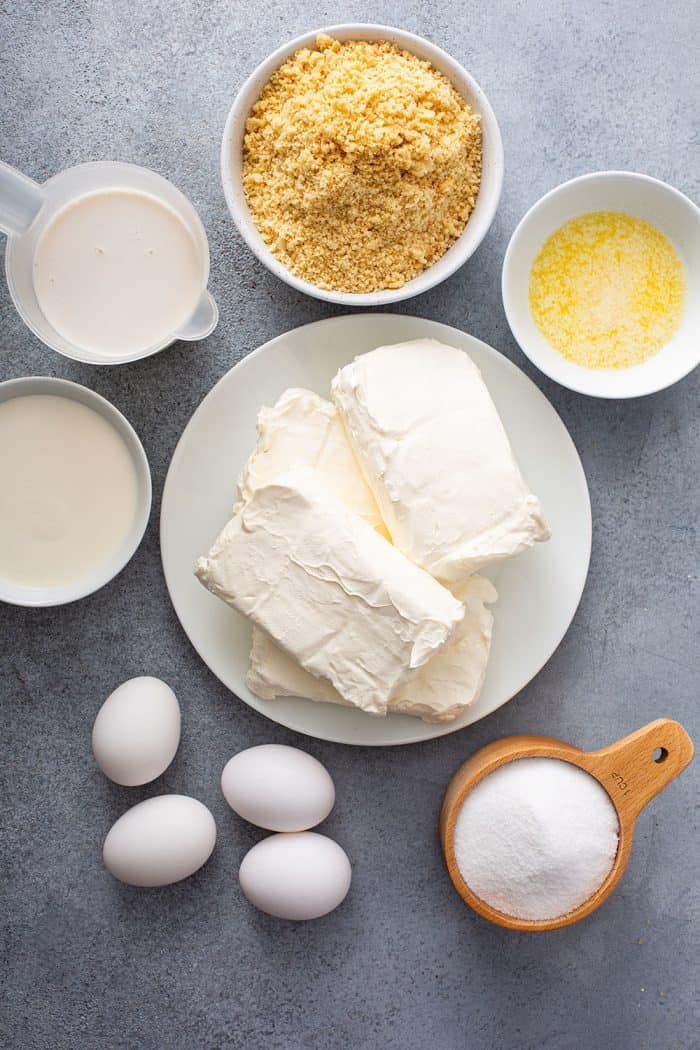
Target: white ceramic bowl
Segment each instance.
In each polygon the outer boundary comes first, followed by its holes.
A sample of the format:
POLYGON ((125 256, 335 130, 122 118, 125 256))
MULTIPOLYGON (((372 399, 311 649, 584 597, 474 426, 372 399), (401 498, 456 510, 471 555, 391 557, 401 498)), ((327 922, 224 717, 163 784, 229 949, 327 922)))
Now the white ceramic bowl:
POLYGON ((227 205, 239 232, 252 251, 271 272, 293 287, 316 298, 349 306, 374 306, 391 303, 418 295, 444 280, 456 270, 474 253, 491 225, 499 201, 503 178, 503 148, 498 123, 486 96, 474 79, 449 55, 428 41, 409 32, 388 26, 358 23, 337 25, 308 32, 281 47, 260 64, 241 88, 228 115, 223 136, 221 154, 221 174, 227 205), (418 276, 400 288, 369 293, 349 293, 324 290, 294 275, 268 249, 250 215, 242 184, 242 147, 246 119, 272 74, 300 48, 311 46, 320 32, 337 39, 388 40, 428 61, 448 78, 458 92, 481 117, 483 141, 483 163, 481 184, 475 207, 462 234, 444 255, 418 276))
POLYGON ((124 568, 139 546, 149 519, 152 495, 150 469, 144 449, 135 431, 123 415, 108 401, 88 388, 62 379, 46 377, 26 377, 0 383, 0 403, 19 397, 31 395, 46 395, 70 398, 96 411, 113 426, 124 442, 131 456, 136 474, 138 490, 137 509, 129 532, 122 544, 108 560, 83 577, 70 583, 49 587, 31 587, 0 577, 0 601, 21 606, 53 606, 65 604, 89 595, 105 585, 124 568))
POLYGON ((503 304, 512 333, 523 351, 542 372, 564 386, 581 393, 604 398, 626 398, 646 395, 667 387, 687 375, 700 361, 700 211, 693 202, 668 184, 645 175, 631 172, 612 171, 587 174, 565 183, 550 191, 528 211, 513 233, 504 260, 502 278, 503 304), (670 240, 684 263, 688 288, 685 311, 678 330, 670 342, 655 355, 640 365, 619 369, 589 369, 570 362, 554 349, 537 327, 529 308, 529 277, 532 264, 544 241, 566 221, 587 212, 608 210, 625 212, 650 222, 670 240))

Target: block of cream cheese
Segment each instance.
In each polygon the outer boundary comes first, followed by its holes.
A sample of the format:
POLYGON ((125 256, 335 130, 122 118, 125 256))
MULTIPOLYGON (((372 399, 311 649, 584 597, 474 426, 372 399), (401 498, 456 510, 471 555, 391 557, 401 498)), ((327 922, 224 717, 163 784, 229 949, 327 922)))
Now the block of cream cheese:
POLYGON ((243 470, 239 482, 239 500, 235 512, 260 487, 290 470, 306 466, 322 477, 325 488, 371 525, 387 536, 375 499, 365 480, 347 439, 344 427, 334 405, 310 390, 292 388, 285 391, 273 406, 264 406, 260 411, 257 422, 258 442, 243 470))
MULTIPOLYGON (((334 405, 310 390, 291 388, 284 392, 273 406, 263 406, 257 419, 258 441, 240 476, 238 511, 257 489, 293 469, 306 467, 312 469, 327 490, 381 533, 388 538, 376 503, 348 441, 343 424, 334 405)), ((259 681, 258 689, 250 686, 261 698, 269 695, 263 682, 268 673, 273 681, 291 682, 292 692, 279 695, 305 695, 320 690, 319 701, 330 689, 337 699, 333 702, 343 702, 331 684, 308 673, 256 627, 253 627, 252 661, 258 669, 257 674, 251 669, 251 681, 259 681), (297 676, 306 693, 294 692, 294 682, 297 676), (255 659, 254 654, 265 652, 265 659, 255 659), (283 670, 277 674, 278 664, 283 670)))
POLYGON ((208 555, 199 559, 194 570, 205 587, 249 618, 311 674, 328 679, 347 703, 381 715, 404 682, 450 639, 464 615, 464 606, 445 588, 409 560, 341 502, 327 493, 311 471, 294 471, 258 488, 222 531, 208 555))
MULTIPOLYGON (((454 595, 465 604, 465 615, 449 642, 431 657, 398 691, 389 702, 388 711, 416 716, 428 722, 446 722, 454 720, 476 701, 479 695, 485 678, 491 640, 493 617, 486 604, 496 600, 496 592, 489 580, 474 574, 454 589, 454 595)), ((252 692, 264 699, 293 696, 337 704, 346 703, 327 679, 318 678, 308 673, 262 631, 257 628, 254 632, 250 668, 246 681, 252 692)))
MULTIPOLYGON (((241 475, 239 490, 244 501, 260 486, 295 466, 309 465, 325 488, 385 535, 376 504, 348 442, 345 431, 334 405, 308 390, 291 389, 284 392, 274 406, 262 408, 258 420, 258 442, 241 475)), ((496 592, 487 580, 474 576, 452 592, 466 605, 466 615, 450 642, 425 664, 390 702, 388 710, 414 715, 428 721, 451 721, 476 700, 481 689, 488 659, 493 618, 485 603, 496 600, 496 592)), ((329 681, 309 674, 259 628, 253 627, 251 666, 246 680, 250 690, 265 700, 291 695, 340 705, 345 703, 329 681)))
POLYGON ((528 489, 517 466, 505 430, 477 367, 465 353, 430 339, 411 342, 382 347, 361 356, 338 372, 332 384, 332 396, 392 539, 408 558, 445 583, 456 583, 484 565, 515 555, 550 536, 539 501, 528 489))

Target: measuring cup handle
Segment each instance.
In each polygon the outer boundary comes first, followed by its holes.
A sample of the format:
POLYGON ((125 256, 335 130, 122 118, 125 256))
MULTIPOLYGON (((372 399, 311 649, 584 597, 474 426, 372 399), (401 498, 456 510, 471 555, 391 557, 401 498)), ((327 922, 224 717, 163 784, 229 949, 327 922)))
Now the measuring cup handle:
POLYGON ((686 768, 694 755, 694 746, 687 732, 677 721, 661 717, 606 748, 593 753, 596 760, 596 772, 618 804, 618 809, 625 810, 634 819, 649 802, 686 768))
POLYGON ((0 160, 0 230, 7 234, 22 235, 31 224, 44 202, 44 193, 39 184, 0 160))

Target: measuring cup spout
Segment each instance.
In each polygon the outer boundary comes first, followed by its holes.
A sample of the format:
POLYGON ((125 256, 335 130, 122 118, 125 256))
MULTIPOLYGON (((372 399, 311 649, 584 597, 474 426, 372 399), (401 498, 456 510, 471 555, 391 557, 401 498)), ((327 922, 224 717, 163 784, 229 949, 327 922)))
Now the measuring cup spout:
POLYGON ((39 184, 0 160, 0 230, 7 234, 21 235, 28 229, 44 203, 44 193, 39 184))
POLYGON ((181 340, 192 341, 200 340, 210 335, 215 328, 218 322, 219 313, 217 305, 211 294, 205 290, 194 312, 187 323, 176 333, 176 338, 181 340))

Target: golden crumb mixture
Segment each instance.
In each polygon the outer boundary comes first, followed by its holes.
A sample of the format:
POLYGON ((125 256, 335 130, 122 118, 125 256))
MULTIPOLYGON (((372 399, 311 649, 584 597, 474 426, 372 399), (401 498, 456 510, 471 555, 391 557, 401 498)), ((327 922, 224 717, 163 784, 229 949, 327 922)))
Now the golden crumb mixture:
POLYGON ((591 368, 619 368, 640 364, 661 349, 672 338, 680 323, 685 303, 686 285, 683 264, 668 239, 656 228, 644 220, 619 212, 594 212, 569 220, 545 241, 531 269, 529 288, 530 309, 537 326, 553 347, 574 363, 591 368))
POLYGON ((313 49, 301 49, 272 76, 248 117, 244 142, 243 184, 251 214, 267 246, 294 274, 322 288, 354 293, 400 287, 442 256, 462 232, 475 203, 481 176, 481 122, 444 76, 425 61, 387 42, 346 41, 319 36, 313 49))

